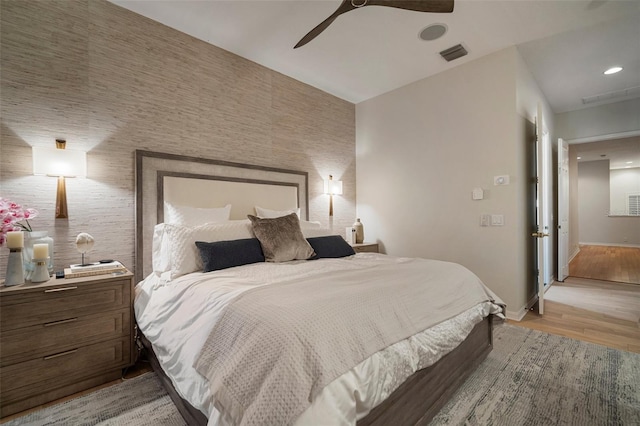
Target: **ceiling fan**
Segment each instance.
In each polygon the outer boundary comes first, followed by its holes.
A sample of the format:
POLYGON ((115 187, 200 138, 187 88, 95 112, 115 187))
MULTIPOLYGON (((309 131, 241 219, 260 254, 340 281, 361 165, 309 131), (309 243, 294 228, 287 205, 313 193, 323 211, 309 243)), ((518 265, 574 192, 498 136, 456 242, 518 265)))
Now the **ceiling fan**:
POLYGON ((367 6, 385 6, 421 12, 440 13, 452 13, 454 6, 454 0, 360 0, 343 0, 341 5, 337 8, 335 12, 305 35, 294 47, 294 49, 303 46, 312 40, 325 30, 337 17, 352 10, 367 6))

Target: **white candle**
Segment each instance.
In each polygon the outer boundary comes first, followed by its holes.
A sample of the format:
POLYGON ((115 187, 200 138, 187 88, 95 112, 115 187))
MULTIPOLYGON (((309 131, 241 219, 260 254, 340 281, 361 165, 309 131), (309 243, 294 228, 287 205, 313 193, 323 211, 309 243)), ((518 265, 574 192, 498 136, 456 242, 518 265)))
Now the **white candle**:
POLYGON ((9 231, 6 235, 6 243, 8 248, 24 248, 24 237, 22 231, 9 231))
POLYGON ((48 244, 34 244, 33 247, 33 259, 46 259, 48 256, 48 244))

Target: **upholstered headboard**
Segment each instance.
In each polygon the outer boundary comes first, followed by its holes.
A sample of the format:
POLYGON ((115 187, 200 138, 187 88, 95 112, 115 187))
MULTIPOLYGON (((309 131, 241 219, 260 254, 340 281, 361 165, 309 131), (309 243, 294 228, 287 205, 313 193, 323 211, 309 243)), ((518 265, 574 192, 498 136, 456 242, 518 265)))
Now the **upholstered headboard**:
POLYGON ((254 209, 255 205, 274 210, 284 210, 300 208, 300 217, 308 220, 308 173, 283 169, 171 154, 136 150, 136 233, 135 274, 137 283, 151 272, 151 260, 153 229, 156 224, 164 222, 164 201, 178 205, 198 207, 221 207, 231 203, 231 219, 244 219, 249 214, 255 214, 254 209))

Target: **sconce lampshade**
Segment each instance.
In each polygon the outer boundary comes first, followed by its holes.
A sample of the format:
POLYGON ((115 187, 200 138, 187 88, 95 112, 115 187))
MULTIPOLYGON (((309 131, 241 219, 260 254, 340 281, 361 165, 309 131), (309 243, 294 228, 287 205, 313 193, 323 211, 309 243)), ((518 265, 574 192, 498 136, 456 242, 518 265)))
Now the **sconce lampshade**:
POLYGON ((342 195, 343 191, 342 186, 342 181, 333 180, 332 175, 329 175, 329 179, 324 181, 324 193, 329 195, 330 202, 329 207, 329 216, 332 217, 333 215, 333 195, 342 195))
POLYGON ((65 149, 66 140, 58 139, 56 143, 57 148, 51 148, 36 146, 32 147, 33 167, 33 171, 34 175, 45 175, 58 177, 58 182, 56 196, 56 218, 68 218, 65 177, 86 177, 86 152, 77 150, 69 150, 65 149))
POLYGON ((86 152, 77 150, 51 148, 39 146, 33 146, 33 171, 34 175, 39 175, 71 177, 86 177, 86 152))
POLYGON ((342 195, 343 193, 342 185, 342 181, 334 180, 330 177, 330 179, 328 180, 324 180, 324 192, 325 194, 334 195, 342 195))

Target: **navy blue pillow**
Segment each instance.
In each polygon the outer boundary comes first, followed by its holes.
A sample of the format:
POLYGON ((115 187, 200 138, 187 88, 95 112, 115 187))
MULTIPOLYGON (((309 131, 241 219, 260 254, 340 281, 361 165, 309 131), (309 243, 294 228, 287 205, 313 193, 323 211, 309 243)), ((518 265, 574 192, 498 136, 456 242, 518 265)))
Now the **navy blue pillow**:
POLYGON ((322 258, 337 258, 349 256, 355 254, 355 252, 351 246, 339 235, 332 235, 328 236, 308 238, 307 240, 317 255, 309 259, 312 260, 322 258))
POLYGON ((208 272, 238 266, 265 261, 261 246, 257 238, 244 239, 214 242, 208 242, 196 241, 196 245, 199 251, 203 264, 203 272, 208 272))

